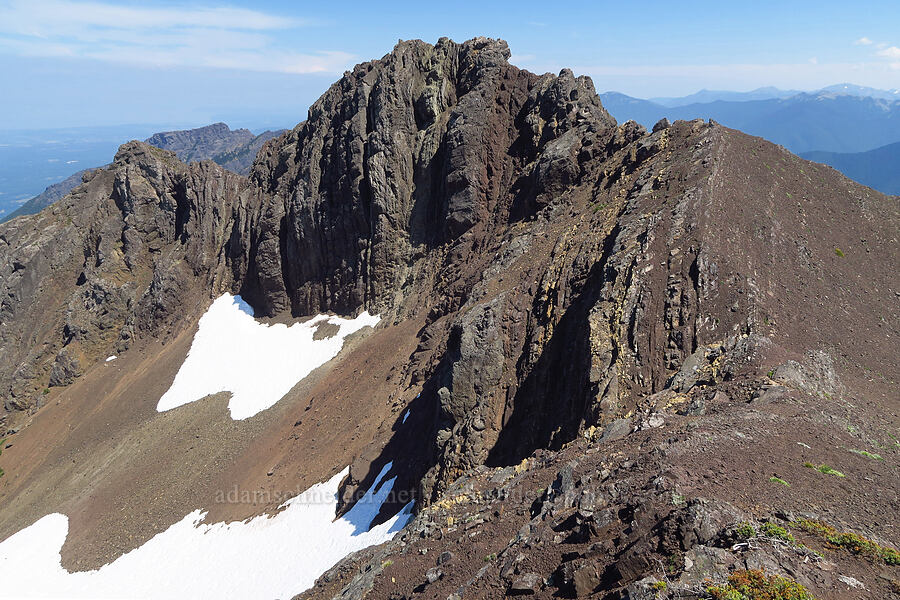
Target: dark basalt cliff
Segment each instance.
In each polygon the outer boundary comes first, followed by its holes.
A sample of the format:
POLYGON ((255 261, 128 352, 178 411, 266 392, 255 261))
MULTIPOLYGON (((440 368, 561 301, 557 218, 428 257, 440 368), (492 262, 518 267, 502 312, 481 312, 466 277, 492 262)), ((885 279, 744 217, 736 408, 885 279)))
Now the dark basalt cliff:
POLYGON ((39 406, 44 387, 70 384, 89 364, 128 348, 135 335, 159 336, 183 319, 185 309, 196 308, 197 299, 230 285, 232 278, 227 270, 226 243, 245 213, 246 180, 211 163, 196 163, 188 167, 176 160, 174 153, 137 142, 123 145, 110 168, 93 171, 85 183, 64 199, 38 215, 9 222, 0 228, 0 258, 4 271, 0 284, 0 342, 4 348, 1 360, 6 411, 24 411, 39 406))
MULTIPOLYGON (((618 125, 603 108, 590 79, 563 72, 538 76, 509 65, 506 42, 480 38, 465 43, 402 41, 389 55, 349 71, 310 108, 308 120, 263 146, 247 180, 207 162, 185 166, 171 154, 134 141, 122 147, 114 162, 48 211, 0 226, 0 379, 9 428, 40 405, 44 388, 69 384, 88 365, 127 348, 138 337, 168 338, 192 324, 214 296, 226 291, 243 294, 260 316, 297 317, 323 312, 380 312, 386 323, 421 322, 415 353, 397 357, 396 390, 410 408, 417 436, 398 435, 357 458, 345 491, 367 488, 384 463, 392 460, 399 482, 427 506, 471 469, 517 464, 540 449, 558 450, 580 438, 617 439, 662 413, 702 414, 720 384, 743 403, 760 392, 760 370, 793 360, 820 375, 793 378, 804 394, 848 393, 832 362, 846 356, 843 369, 897 370, 882 351, 897 334, 898 202, 755 138, 703 121, 660 123, 650 132, 633 122, 618 125)), ((886 389, 866 383, 854 393, 881 393, 886 389)))

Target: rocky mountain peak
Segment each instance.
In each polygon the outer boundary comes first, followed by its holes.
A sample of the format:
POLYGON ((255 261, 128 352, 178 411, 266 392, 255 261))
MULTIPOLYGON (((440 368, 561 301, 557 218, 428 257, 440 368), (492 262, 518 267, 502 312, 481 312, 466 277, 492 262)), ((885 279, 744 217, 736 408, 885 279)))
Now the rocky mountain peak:
MULTIPOLYGON (((511 219, 527 218, 557 169, 576 169, 569 156, 585 137, 615 127, 615 122, 603 108, 589 78, 562 71, 559 76, 537 76, 508 64, 509 51, 505 42, 482 37, 459 44, 444 38, 434 46, 420 41, 402 42, 381 60, 360 64, 336 83, 310 108, 308 120, 261 151, 250 179, 282 204, 270 218, 294 218, 303 230, 295 231, 278 253, 289 252, 292 258, 278 273, 265 273, 256 297, 267 313, 289 308, 297 315, 324 309, 348 311, 366 305, 380 311, 397 309, 396 291, 417 272, 428 249, 449 243, 472 248, 498 232, 511 219), (535 161, 547 149, 545 161, 535 161)), ((280 266, 284 256, 265 256, 262 262, 280 266)))
MULTIPOLYGON (((696 590, 704 564, 733 564, 734 542, 727 520, 756 520, 721 504, 707 505, 703 493, 756 510, 787 489, 786 471, 808 504, 835 508, 860 487, 834 477, 840 493, 818 494, 813 477, 832 475, 802 466, 805 460, 850 460, 848 448, 891 448, 880 421, 898 371, 891 351, 895 327, 898 203, 771 144, 703 120, 660 122, 650 132, 632 121, 618 125, 603 108, 590 79, 571 73, 536 75, 510 65, 506 43, 482 37, 461 44, 443 38, 436 43, 400 42, 391 54, 350 70, 311 106, 308 119, 262 147, 247 179, 209 162, 184 164, 173 154, 139 142, 124 144, 111 167, 92 172, 85 184, 45 212, 0 225, 0 375, 7 428, 20 428, 49 397, 63 409, 76 393, 88 429, 121 427, 111 448, 77 478, 68 477, 68 454, 47 454, 41 486, 87 481, 115 501, 127 494, 113 477, 95 480, 129 446, 154 457, 147 474, 189 456, 220 473, 183 476, 179 484, 197 506, 211 506, 210 492, 237 482, 249 489, 333 477, 337 465, 351 465, 340 489, 344 511, 383 474, 421 509, 412 533, 386 553, 419 569, 428 550, 453 538, 479 566, 428 578, 442 598, 492 580, 485 598, 512 591, 551 595, 626 594, 626 589, 664 568, 683 590, 696 590), (224 293, 240 294, 259 320, 290 322, 318 313, 379 314, 375 332, 349 340, 347 350, 287 394, 279 405, 238 431, 221 413, 221 396, 159 419, 154 407, 186 356, 201 315, 224 293), (133 438, 148 421, 162 428, 181 422, 179 445, 170 447, 168 435, 133 438), (102 361, 111 355, 134 368, 115 372, 102 361), (87 390, 110 390, 96 411, 87 390), (724 464, 737 449, 747 458, 743 466, 724 464)), ((361 598, 390 562, 383 555, 351 558, 374 565, 337 568, 314 593, 361 598)), ((148 519, 139 533, 145 540, 173 514, 169 498, 135 485, 125 464, 117 472, 148 519)), ((18 488, 0 526, 30 517, 52 495, 18 488)), ((97 504, 87 521, 118 532, 122 515, 114 502, 97 504)), ((873 458, 866 474, 895 482, 890 466, 873 458)), ((245 519, 250 507, 217 507, 228 518, 245 519)), ((411 591, 421 584, 420 572, 396 574, 411 591)), ((80 459, 84 438, 67 438, 61 444, 80 459)), ((380 520, 400 510, 400 500, 383 504, 380 520)), ((854 500, 859 506, 877 496, 864 490, 854 500)), ((133 545, 130 528, 116 550, 133 545)))

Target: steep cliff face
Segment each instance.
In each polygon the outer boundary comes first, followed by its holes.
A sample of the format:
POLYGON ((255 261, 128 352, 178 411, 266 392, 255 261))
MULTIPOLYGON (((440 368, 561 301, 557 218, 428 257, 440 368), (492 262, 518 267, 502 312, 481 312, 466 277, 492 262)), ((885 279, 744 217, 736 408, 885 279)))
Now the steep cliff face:
MULTIPOLYGON (((114 163, 47 212, 1 226, 0 376, 10 427, 41 403, 45 386, 68 386, 87 367, 139 340, 172 338, 191 329, 211 298, 225 291, 242 294, 262 317, 289 319, 324 312, 382 314, 386 339, 400 342, 359 352, 391 366, 375 383, 411 421, 414 435, 386 417, 367 446, 347 459, 346 499, 371 485, 385 463, 422 506, 435 502, 459 477, 478 469, 513 465, 541 450, 560 450, 577 439, 611 441, 660 423, 661 415, 691 417, 755 399, 778 368, 804 398, 885 395, 897 369, 884 351, 897 334, 898 207, 896 201, 850 182, 828 168, 804 162, 782 149, 707 121, 660 123, 649 132, 632 122, 619 125, 604 111, 589 79, 564 70, 558 75, 534 75, 508 64, 509 50, 503 41, 480 38, 464 43, 402 42, 385 58, 356 66, 311 107, 308 120, 263 146, 247 180, 206 162, 184 166, 172 154, 136 142, 122 147, 114 163), (860 369, 887 374, 882 382, 859 376, 860 369)), ((364 365, 355 365, 339 400, 365 412, 370 392, 364 365)))
POLYGON ((3 354, 0 360, 6 410, 14 413, 40 405, 44 388, 70 384, 88 365, 127 349, 136 335, 159 336, 184 324, 191 311, 199 309, 211 291, 227 288, 231 280, 229 239, 246 224, 241 220, 247 201, 246 180, 210 163, 196 163, 187 168, 173 153, 135 142, 122 146, 110 168, 94 171, 85 184, 52 208, 40 214, 3 225, 0 261, 5 269, 0 284, 3 299, 0 326, 3 354))
POLYGON ((267 243, 257 252, 258 302, 271 312, 289 308, 297 315, 323 310, 352 311, 363 305, 401 315, 418 307, 407 296, 435 283, 435 272, 491 244, 512 221, 532 214, 540 182, 535 160, 550 144, 568 130, 609 129, 615 122, 603 109, 588 78, 576 78, 567 70, 558 77, 533 75, 508 64, 509 50, 504 42, 480 38, 461 45, 443 39, 434 46, 417 41, 403 42, 382 60, 361 64, 330 88, 310 110, 310 118, 261 152, 250 179, 274 199, 266 215, 267 229, 281 231, 281 244, 267 243))

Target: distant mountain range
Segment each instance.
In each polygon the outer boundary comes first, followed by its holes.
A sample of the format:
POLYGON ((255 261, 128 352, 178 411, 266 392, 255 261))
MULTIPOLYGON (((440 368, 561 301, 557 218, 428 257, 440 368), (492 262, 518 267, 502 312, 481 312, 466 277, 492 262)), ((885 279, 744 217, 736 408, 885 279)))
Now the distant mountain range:
POLYGON ((650 98, 649 101, 666 107, 673 107, 699 103, 705 103, 717 101, 739 101, 762 100, 777 98, 786 98, 802 92, 798 90, 783 90, 769 86, 760 88, 747 92, 740 92, 721 90, 708 90, 704 89, 690 95, 681 97, 664 97, 650 98))
POLYGON ((806 159, 830 165, 856 181, 888 194, 900 195, 900 141, 870 151, 858 153, 836 153, 820 151, 808 152, 800 155, 806 159))
POLYGON ((855 180, 888 194, 900 194, 900 90, 882 90, 849 84, 836 84, 811 93, 767 87, 747 92, 703 90, 691 95, 677 98, 638 99, 614 91, 601 94, 603 105, 619 122, 634 120, 649 128, 664 117, 672 121, 680 119, 711 118, 725 125, 778 143, 808 159, 828 164, 855 180))
POLYGON ((667 106, 613 92, 601 94, 602 103, 618 121, 634 120, 649 128, 663 116, 672 121, 679 119, 711 118, 725 125, 778 143, 797 153, 816 150, 842 153, 867 151, 900 140, 900 101, 828 91, 801 93, 785 98, 740 101, 724 100, 675 106, 667 106))
MULTIPOLYGON (((242 175, 247 175, 258 151, 266 141, 281 134, 285 130, 269 131, 256 135, 247 129, 231 130, 225 123, 217 123, 194 129, 155 133, 145 141, 154 146, 175 152, 179 159, 185 162, 211 160, 227 169, 242 175)), ((60 199, 82 183, 82 176, 94 169, 90 168, 78 171, 65 179, 48 187, 40 194, 30 199, 14 211, 5 216, 0 216, 0 223, 18 216, 37 213, 60 199)))
MULTIPOLYGON (((650 98, 649 101, 667 107, 674 107, 700 103, 706 103, 718 101, 744 101, 786 98, 804 93, 799 90, 784 90, 770 86, 758 88, 748 92, 739 92, 720 90, 708 90, 704 89, 690 95, 681 97, 664 97, 650 98)), ((809 93, 814 95, 821 94, 837 94, 891 100, 900 100, 900 89, 884 90, 846 83, 842 83, 825 87, 809 93)))

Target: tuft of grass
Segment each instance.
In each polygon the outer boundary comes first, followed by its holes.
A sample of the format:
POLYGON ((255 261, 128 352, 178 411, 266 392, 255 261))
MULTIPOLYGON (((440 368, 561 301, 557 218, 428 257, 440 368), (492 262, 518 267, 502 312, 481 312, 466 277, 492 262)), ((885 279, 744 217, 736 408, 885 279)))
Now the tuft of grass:
POLYGON ((765 522, 760 529, 761 533, 767 536, 781 540, 793 544, 795 540, 792 534, 785 528, 770 522, 765 522))
POLYGON ((850 453, 851 452, 858 455, 875 460, 884 460, 879 454, 873 453, 863 450, 850 449, 850 453))
POLYGON ((667 589, 667 582, 662 580, 660 580, 655 582, 652 586, 654 590, 659 591, 663 591, 667 589))
POLYGON ((834 250, 836 255, 839 257, 843 258, 845 255, 843 251, 839 248, 835 248, 834 250))
POLYGON ((786 481, 776 476, 769 477, 769 481, 774 483, 778 483, 787 487, 790 487, 790 484, 786 481))
POLYGON ((842 472, 838 471, 827 465, 824 464, 817 467, 817 470, 822 473, 832 475, 839 477, 846 477, 842 472))
POLYGON ((889 565, 900 565, 900 552, 892 548, 882 546, 875 542, 852 532, 840 532, 833 527, 821 521, 803 519, 795 524, 800 528, 805 531, 821 538, 825 541, 827 546, 833 549, 841 549, 866 558, 873 562, 882 562, 889 565))
POLYGON ((497 558, 497 554, 496 553, 492 553, 484 557, 484 562, 488 563, 493 561, 497 558))
POLYGON ((810 462, 805 462, 803 466, 807 468, 814 469, 822 473, 827 474, 833 475, 839 477, 846 477, 843 473, 825 464, 820 465, 816 465, 810 462))
POLYGON ((793 580, 777 575, 768 576, 764 570, 755 569, 753 570, 738 570, 730 575, 726 584, 720 586, 716 585, 708 586, 706 592, 715 600, 816 600, 805 587, 793 580))

